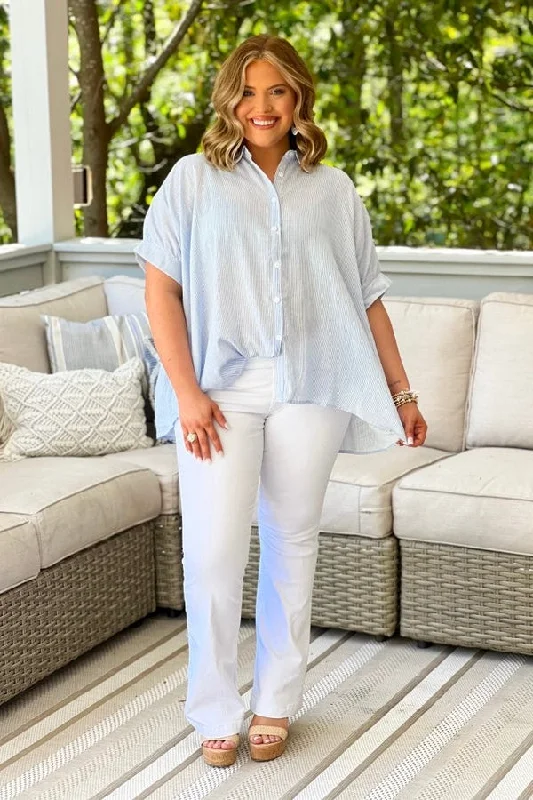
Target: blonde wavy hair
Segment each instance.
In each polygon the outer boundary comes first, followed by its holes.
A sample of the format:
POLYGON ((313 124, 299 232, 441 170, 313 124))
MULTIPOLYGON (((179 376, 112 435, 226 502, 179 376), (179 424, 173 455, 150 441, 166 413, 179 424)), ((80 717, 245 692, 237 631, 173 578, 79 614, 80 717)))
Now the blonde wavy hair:
POLYGON ((202 141, 204 155, 209 162, 220 169, 232 170, 238 161, 243 143, 243 129, 235 114, 235 108, 242 99, 245 82, 245 70, 252 61, 266 60, 277 69, 296 94, 296 103, 293 122, 297 130, 296 136, 291 133, 291 145, 298 150, 301 169, 308 171, 320 162, 327 150, 327 141, 323 132, 314 122, 314 111, 315 91, 312 77, 304 62, 290 43, 281 37, 265 35, 249 37, 225 60, 217 75, 211 97, 216 116, 215 121, 204 135, 202 141))

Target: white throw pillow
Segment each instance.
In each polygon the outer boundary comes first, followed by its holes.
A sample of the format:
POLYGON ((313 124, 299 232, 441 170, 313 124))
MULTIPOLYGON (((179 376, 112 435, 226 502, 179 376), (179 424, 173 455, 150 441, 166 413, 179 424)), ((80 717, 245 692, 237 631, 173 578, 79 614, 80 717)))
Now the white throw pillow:
POLYGON ((52 374, 38 373, 10 364, 0 364, 0 392, 11 433, 4 446, 3 460, 13 461, 24 457, 45 456, 91 456, 153 446, 153 442, 146 434, 146 423, 142 390, 144 366, 140 359, 133 358, 112 372, 96 369, 88 369, 60 372, 52 374))
POLYGON ((104 281, 104 291, 106 296, 108 313, 110 315, 141 314, 146 312, 145 293, 145 279, 122 275, 116 275, 104 281))
POLYGON ((479 305, 477 301, 442 298, 413 298, 389 297, 384 302, 392 323, 404 365, 412 387, 420 391, 420 409, 428 424, 426 446, 448 452, 456 452, 464 449, 466 400, 472 368, 476 326, 479 305))
POLYGON ((482 301, 473 377, 471 388, 467 429, 467 448, 486 447, 497 447, 533 449, 533 419, 531 393, 533 384, 533 294, 497 293, 488 294, 482 301))

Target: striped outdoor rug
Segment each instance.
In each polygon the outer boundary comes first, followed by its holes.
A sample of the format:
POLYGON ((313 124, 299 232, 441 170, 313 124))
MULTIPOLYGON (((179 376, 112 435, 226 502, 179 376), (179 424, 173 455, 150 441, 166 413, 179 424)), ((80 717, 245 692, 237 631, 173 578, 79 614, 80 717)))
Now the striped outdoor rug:
MULTIPOLYGON (((187 654, 185 616, 172 620, 156 614, 78 660, 0 709, 0 800, 23 798, 83 800, 87 798, 129 798, 256 800, 339 798, 423 800, 515 800, 533 796, 533 659, 444 646, 421 649, 400 637, 380 644, 368 636, 332 630, 313 630, 303 710, 292 722, 290 743, 282 759, 261 765, 250 761, 246 744, 241 747, 236 766, 225 770, 204 767, 197 737, 183 717, 187 654)), ((249 699, 255 643, 253 623, 245 622, 241 627, 239 677, 242 693, 249 699)))

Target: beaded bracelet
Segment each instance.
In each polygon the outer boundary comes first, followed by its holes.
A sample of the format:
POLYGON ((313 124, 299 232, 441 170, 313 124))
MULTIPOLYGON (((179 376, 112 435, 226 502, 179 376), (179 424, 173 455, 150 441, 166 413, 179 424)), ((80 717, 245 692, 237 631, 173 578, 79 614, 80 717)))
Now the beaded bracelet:
POLYGON ((418 404, 419 395, 417 391, 404 389, 397 393, 392 396, 393 402, 397 408, 404 404, 410 403, 414 403, 418 404))

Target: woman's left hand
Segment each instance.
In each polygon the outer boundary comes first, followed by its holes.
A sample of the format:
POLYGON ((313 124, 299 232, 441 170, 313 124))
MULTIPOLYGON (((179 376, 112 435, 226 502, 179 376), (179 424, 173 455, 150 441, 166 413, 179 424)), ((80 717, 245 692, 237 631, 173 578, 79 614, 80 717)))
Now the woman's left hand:
MULTIPOLYGON (((402 422, 407 442, 409 446, 416 447, 423 445, 426 439, 427 425, 416 403, 404 403, 397 410, 402 422)), ((403 444, 401 441, 399 444, 403 444)))

